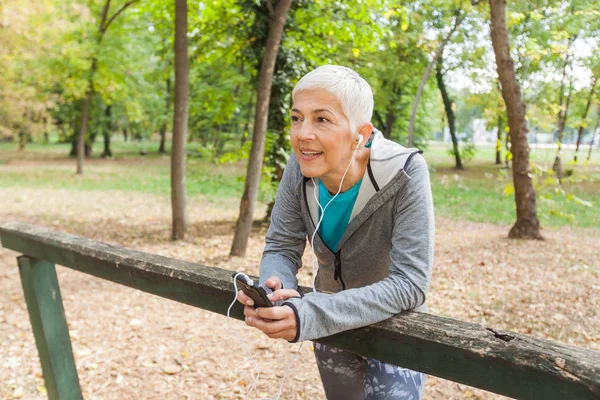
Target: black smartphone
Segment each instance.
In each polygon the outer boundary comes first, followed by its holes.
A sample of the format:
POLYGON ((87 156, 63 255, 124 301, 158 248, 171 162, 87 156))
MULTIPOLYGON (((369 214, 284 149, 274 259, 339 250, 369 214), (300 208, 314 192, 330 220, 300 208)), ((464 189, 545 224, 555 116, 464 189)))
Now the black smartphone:
POLYGON ((273 307, 274 305, 267 296, 267 293, 264 288, 259 286, 254 283, 252 279, 245 274, 241 273, 235 273, 234 278, 236 281, 238 289, 242 290, 242 291, 254 301, 254 308, 261 307, 273 307))

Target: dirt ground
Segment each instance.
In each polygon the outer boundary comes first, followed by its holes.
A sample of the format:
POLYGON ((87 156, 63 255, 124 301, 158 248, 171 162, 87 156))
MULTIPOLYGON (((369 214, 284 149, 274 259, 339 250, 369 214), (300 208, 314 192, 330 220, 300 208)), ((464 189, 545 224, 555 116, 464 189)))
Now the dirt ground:
MULTIPOLYGON (((85 399, 242 399, 253 379, 255 369, 224 317, 58 267, 58 274, 80 381, 85 399)), ((600 230, 543 230, 544 242, 514 241, 506 238, 509 227, 450 220, 438 218, 435 264, 428 302, 432 313, 551 339, 600 351, 600 230)), ((265 229, 255 229, 249 245, 249 255, 245 259, 228 257, 238 200, 214 202, 199 197, 189 199, 191 227, 186 241, 175 243, 169 241, 170 208, 168 198, 143 194, 116 192, 83 192, 46 189, 0 189, 0 224, 10 221, 29 222, 119 245, 203 264, 257 274, 265 229)), ((19 279, 14 252, 0 248, 0 396, 6 398, 41 399, 46 397, 44 383, 19 279)), ((281 377, 298 347, 282 341, 272 341, 234 320, 233 325, 247 342, 262 371, 259 383, 251 398, 275 398, 281 377)), ((282 399, 320 399, 324 397, 311 346, 308 342, 302 349, 284 386, 282 399)), ((433 377, 428 377, 424 399, 495 399, 503 397, 433 377)), ((308 268, 304 267, 300 283, 309 284, 308 268)), ((304 265, 310 265, 307 251, 304 265)))

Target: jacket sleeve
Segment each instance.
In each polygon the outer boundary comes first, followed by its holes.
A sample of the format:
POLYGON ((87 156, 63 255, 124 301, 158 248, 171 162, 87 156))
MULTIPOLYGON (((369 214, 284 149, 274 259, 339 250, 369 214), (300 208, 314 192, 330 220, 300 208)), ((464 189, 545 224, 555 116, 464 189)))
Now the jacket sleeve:
POLYGON ((260 283, 265 282, 270 276, 276 276, 280 278, 284 288, 296 289, 298 285, 296 275, 302 264, 302 257, 306 244, 306 230, 302 219, 300 205, 301 187, 303 180, 298 163, 292 153, 288 162, 278 189, 271 217, 271 223, 266 234, 265 247, 260 266, 260 283))
POLYGON ((299 329, 295 341, 310 340, 369 325, 386 319, 400 312, 417 308, 424 304, 430 280, 433 259, 434 239, 434 217, 429 175, 425 161, 421 156, 416 155, 407 167, 408 182, 402 191, 398 193, 394 206, 394 218, 392 240, 392 247, 390 253, 390 273, 385 279, 367 286, 345 290, 336 294, 318 293, 308 293, 302 298, 292 298, 283 303, 290 306, 296 314, 299 329))

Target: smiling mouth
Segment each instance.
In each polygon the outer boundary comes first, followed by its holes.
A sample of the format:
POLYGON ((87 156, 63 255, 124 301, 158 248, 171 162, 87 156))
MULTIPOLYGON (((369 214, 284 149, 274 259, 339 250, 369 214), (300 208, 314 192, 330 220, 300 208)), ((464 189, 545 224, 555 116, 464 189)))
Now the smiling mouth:
POLYGON ((324 152, 308 151, 301 150, 301 153, 306 156, 316 156, 321 154, 324 152))

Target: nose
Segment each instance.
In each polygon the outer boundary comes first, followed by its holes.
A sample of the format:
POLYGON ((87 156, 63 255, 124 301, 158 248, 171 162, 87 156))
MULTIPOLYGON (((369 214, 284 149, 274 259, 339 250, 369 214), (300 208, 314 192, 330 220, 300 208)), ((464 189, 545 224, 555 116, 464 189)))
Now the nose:
POLYGON ((311 124, 308 120, 304 120, 295 130, 296 135, 298 139, 298 140, 302 141, 309 140, 314 140, 315 136, 313 128, 311 124))

